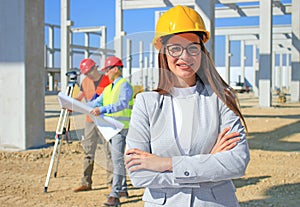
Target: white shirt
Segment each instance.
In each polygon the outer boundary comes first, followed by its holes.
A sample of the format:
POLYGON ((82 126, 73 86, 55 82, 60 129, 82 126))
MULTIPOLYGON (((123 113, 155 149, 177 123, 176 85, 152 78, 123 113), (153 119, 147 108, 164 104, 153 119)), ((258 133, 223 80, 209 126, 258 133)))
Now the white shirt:
POLYGON ((191 146, 192 135, 193 129, 193 123, 195 112, 195 107, 196 97, 195 99, 196 86, 191 86, 193 87, 185 88, 176 88, 174 87, 171 93, 171 94, 173 98, 173 107, 175 130, 175 134, 177 142, 181 149, 185 154, 188 154, 191 146))

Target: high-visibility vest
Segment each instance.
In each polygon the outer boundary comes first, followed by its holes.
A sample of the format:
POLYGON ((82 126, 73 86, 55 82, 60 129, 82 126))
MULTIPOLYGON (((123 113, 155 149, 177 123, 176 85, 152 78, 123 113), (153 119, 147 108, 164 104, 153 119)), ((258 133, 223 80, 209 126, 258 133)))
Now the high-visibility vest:
MULTIPOLYGON (((109 105, 118 102, 122 84, 123 84, 128 81, 124 78, 121 78, 114 86, 112 89, 112 84, 111 84, 104 89, 103 94, 103 106, 109 105)), ((128 129, 129 127, 129 123, 131 115, 133 104, 134 100, 132 95, 131 99, 128 104, 127 108, 117 112, 108 114, 109 113, 104 114, 107 116, 110 116, 123 123, 124 125, 124 129, 128 129)))
MULTIPOLYGON (((93 80, 88 77, 85 77, 81 84, 82 90, 87 101, 91 101, 91 99, 96 95, 94 94, 100 95, 103 91, 105 87, 111 83, 108 76, 104 75, 103 75, 96 89, 95 86, 95 85, 93 80)), ((91 122, 93 122, 91 118, 90 118, 88 114, 86 117, 86 121, 91 122)))

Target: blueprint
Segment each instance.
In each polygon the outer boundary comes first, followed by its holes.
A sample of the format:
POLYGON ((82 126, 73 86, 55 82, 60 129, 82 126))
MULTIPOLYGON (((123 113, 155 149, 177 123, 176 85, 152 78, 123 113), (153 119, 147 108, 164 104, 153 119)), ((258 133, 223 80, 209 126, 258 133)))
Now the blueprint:
POLYGON ((109 140, 123 129, 124 124, 110 117, 101 115, 99 116, 94 116, 90 114, 90 112, 93 108, 89 106, 84 103, 70 97, 61 92, 58 93, 58 98, 61 108, 69 109, 69 110, 80 113, 89 115, 97 126, 100 131, 106 140, 109 141, 109 140))

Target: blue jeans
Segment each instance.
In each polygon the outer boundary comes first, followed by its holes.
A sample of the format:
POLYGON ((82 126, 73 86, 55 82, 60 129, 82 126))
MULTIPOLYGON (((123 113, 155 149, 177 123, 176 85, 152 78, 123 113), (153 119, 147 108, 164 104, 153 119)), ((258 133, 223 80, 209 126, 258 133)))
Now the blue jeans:
POLYGON ((119 198, 118 192, 122 192, 127 191, 126 175, 126 171, 124 163, 124 154, 126 141, 126 137, 128 130, 129 129, 124 129, 119 133, 111 138, 110 142, 111 156, 113 167, 113 176, 112 189, 109 195, 114 197, 119 198))

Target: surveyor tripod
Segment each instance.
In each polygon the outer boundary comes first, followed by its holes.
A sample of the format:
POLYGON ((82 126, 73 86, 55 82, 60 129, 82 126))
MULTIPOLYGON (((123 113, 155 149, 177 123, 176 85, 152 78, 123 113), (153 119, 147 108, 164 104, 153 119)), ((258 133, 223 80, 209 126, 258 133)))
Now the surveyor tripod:
MULTIPOLYGON (((59 161, 60 152, 61 144, 65 136, 68 140, 68 136, 70 127, 70 122, 69 117, 71 112, 67 109, 62 108, 60 112, 60 115, 56 130, 55 141, 54 147, 52 155, 49 166, 45 184, 44 191, 45 192, 47 192, 48 187, 52 170, 56 158, 56 165, 54 173, 54 177, 58 176, 57 175, 57 172, 59 161)), ((70 97, 72 97, 75 85, 77 84, 77 72, 75 71, 70 71, 65 74, 69 77, 68 85, 66 91, 66 95, 70 97)))

